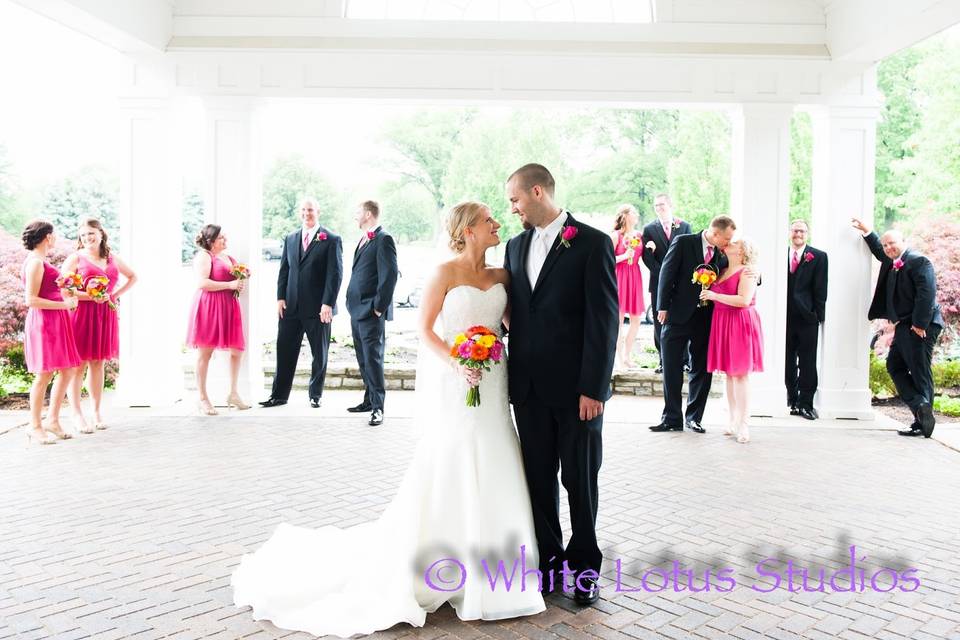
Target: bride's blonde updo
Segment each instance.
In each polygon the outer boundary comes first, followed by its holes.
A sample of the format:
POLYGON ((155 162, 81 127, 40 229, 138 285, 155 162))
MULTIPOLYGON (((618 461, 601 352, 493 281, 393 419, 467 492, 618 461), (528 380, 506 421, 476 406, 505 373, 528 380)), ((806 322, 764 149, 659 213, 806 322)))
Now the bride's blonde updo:
POLYGON ((465 201, 451 207, 447 216, 447 229, 449 236, 449 246, 453 252, 458 254, 463 252, 466 246, 465 229, 477 223, 484 214, 489 211, 489 207, 481 202, 465 201))

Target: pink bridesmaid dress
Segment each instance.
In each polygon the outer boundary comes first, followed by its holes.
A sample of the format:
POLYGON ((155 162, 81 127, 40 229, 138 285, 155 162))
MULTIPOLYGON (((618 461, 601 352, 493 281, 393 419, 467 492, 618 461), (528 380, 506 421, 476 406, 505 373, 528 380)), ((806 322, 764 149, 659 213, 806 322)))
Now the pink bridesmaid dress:
MULTIPOLYGON (((625 260, 617 263, 615 268, 618 287, 619 309, 621 313, 633 315, 642 315, 645 311, 642 275, 640 269, 639 263, 641 259, 642 247, 636 247, 632 265, 625 260)), ((614 251, 616 256, 624 254, 628 249, 625 236, 618 230, 618 241, 614 251)))
MULTIPOLYGON (((80 300, 77 308, 73 313, 73 329, 79 355, 83 361, 108 360, 117 358, 119 354, 119 325, 117 312, 106 303, 99 303, 87 300, 80 300)), ((109 279, 108 291, 111 297, 119 279, 119 271, 112 256, 108 256, 107 267, 103 269, 79 253, 77 272, 82 278, 85 287, 90 277, 105 276, 109 279)))
MULTIPOLYGON (((707 368, 709 372, 723 372, 728 375, 739 376, 752 372, 763 372, 763 333, 760 318, 755 308, 756 295, 747 307, 736 307, 714 301, 707 359, 707 368)), ((712 286, 711 290, 720 294, 737 295, 742 269, 729 278, 712 286)))
MULTIPOLYGON (((207 291, 198 288, 190 313, 187 336, 187 345, 192 348, 234 349, 243 350, 245 346, 242 324, 241 308, 233 290, 207 291)), ((211 253, 211 268, 209 279, 224 282, 235 280, 234 276, 230 273, 231 268, 211 253)), ((237 262, 230 256, 231 266, 237 262)))
MULTIPOLYGON (((65 309, 41 309, 30 307, 27 311, 25 322, 24 345, 25 358, 28 371, 32 373, 39 373, 79 366, 81 362, 75 343, 73 327, 69 312, 65 309)), ((43 298, 54 301, 62 301, 63 297, 55 282, 59 275, 58 270, 44 261, 44 271, 38 295, 43 298)), ((25 271, 22 271, 22 277, 25 283, 25 271)))

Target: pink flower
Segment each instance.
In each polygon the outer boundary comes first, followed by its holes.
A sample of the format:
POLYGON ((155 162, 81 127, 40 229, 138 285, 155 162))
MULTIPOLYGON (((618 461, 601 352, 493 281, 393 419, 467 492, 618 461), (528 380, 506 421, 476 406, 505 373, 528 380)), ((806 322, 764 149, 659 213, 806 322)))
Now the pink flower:
POLYGON ((804 254, 804 258, 806 262, 810 262, 814 259, 814 255, 810 252, 809 251, 804 254))
POLYGON ((490 349, 490 355, 491 359, 495 362, 500 362, 503 354, 503 344, 497 340, 490 349))
POLYGON ((893 261, 893 270, 895 271, 899 271, 904 265, 904 263, 902 259, 899 258, 893 261))
POLYGON ((578 229, 571 225, 566 225, 562 227, 561 238, 561 243, 563 247, 569 248, 571 245, 571 241, 576 237, 578 233, 578 229))
POLYGON ((459 347, 458 352, 460 357, 469 359, 470 357, 473 343, 470 339, 462 343, 459 347))
POLYGON ((376 234, 374 230, 370 230, 365 233, 369 241, 374 239, 376 234))
POLYGON ((317 233, 316 240, 317 241, 324 241, 328 239, 328 236, 326 232, 321 231, 317 233))
POLYGON ((672 229, 678 229, 683 222, 681 219, 675 218, 672 224, 672 229))

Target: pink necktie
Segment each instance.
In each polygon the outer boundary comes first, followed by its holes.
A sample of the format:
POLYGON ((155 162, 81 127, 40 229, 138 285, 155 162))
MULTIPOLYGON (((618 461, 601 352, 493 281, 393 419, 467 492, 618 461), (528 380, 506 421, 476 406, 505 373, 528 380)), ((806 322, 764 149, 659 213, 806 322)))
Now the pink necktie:
POLYGON ((704 263, 708 265, 711 261, 714 254, 714 247, 709 245, 708 246, 705 255, 704 263))
POLYGON ((670 240, 671 236, 671 226, 664 223, 663 227, 665 235, 668 241, 670 240))
POLYGON ((304 253, 307 249, 310 241, 309 232, 305 232, 303 235, 302 242, 302 246, 304 253))
POLYGON ((793 251, 793 257, 791 261, 790 269, 790 273, 794 273, 799 265, 799 255, 797 251, 793 251))

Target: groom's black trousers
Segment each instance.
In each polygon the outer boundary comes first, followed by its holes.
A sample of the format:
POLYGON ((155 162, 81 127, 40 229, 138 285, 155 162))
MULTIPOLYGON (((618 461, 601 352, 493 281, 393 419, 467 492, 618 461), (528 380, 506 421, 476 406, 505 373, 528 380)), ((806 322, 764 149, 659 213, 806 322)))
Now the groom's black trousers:
POLYGON ((580 421, 578 408, 559 408, 547 406, 531 392, 523 404, 515 404, 514 408, 533 513, 540 558, 540 570, 545 574, 553 568, 556 582, 560 584, 563 560, 577 573, 591 568, 599 574, 603 555, 598 546, 595 529, 598 506, 598 475, 602 460, 602 415, 586 422, 580 421), (572 534, 565 550, 559 516, 559 488, 557 478, 558 471, 568 497, 572 534))
POLYGON ((663 371, 664 405, 662 423, 672 427, 683 426, 685 422, 682 406, 683 366, 689 347, 690 367, 686 413, 686 419, 701 423, 712 381, 712 374, 707 371, 707 356, 712 315, 712 307, 697 308, 685 323, 673 323, 669 316, 661 334, 661 350, 663 371))

